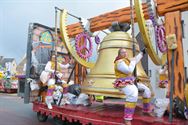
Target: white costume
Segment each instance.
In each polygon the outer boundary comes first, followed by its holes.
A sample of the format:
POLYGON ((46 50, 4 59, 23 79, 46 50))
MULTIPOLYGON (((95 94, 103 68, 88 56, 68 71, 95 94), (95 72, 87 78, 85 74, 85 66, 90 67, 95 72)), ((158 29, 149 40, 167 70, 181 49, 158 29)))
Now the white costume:
MULTIPOLYGON (((47 65, 46 63, 45 69, 42 73, 40 77, 41 81, 44 83, 49 83, 47 84, 48 86, 47 95, 45 99, 45 101, 49 109, 53 109, 52 108, 51 102, 52 103, 54 98, 52 97, 55 96, 56 98, 57 100, 57 97, 56 97, 58 93, 58 96, 61 96, 60 92, 61 94, 60 89, 61 89, 60 86, 58 88, 55 84, 55 80, 56 79, 52 78, 52 74, 56 73, 55 72, 55 63, 51 61, 48 61, 47 65), (57 94, 56 92, 56 96, 54 95, 53 95, 55 90, 58 89, 59 89, 58 92, 57 94)), ((61 72, 62 67, 63 68, 67 68, 71 65, 67 64, 65 65, 58 63, 57 64, 57 74, 58 72, 57 76, 60 77, 64 76, 63 75, 61 72)), ((63 83, 63 80, 62 81, 63 83)), ((59 103, 59 100, 58 101, 59 103)))
MULTIPOLYGON (((55 72, 55 66, 54 62, 50 61, 49 60, 45 67, 45 68, 44 72, 43 70, 40 76, 40 79, 43 84, 46 84, 51 77, 51 74, 55 72)), ((59 72, 61 75, 60 70, 63 68, 67 68, 71 65, 70 64, 62 65, 64 64, 57 63, 58 66, 57 67, 58 74, 59 72)))
MULTIPOLYGON (((48 61, 48 62, 45 67, 45 71, 47 72, 54 73, 56 71, 54 69, 56 68, 52 66, 52 61, 48 61), (52 69, 52 67, 53 67, 53 68, 52 69)), ((57 65, 59 65, 61 69, 62 68, 67 68, 71 65, 69 64, 64 65, 62 64, 57 62, 57 65)))
POLYGON ((140 82, 136 84, 138 85, 137 88, 134 84, 134 82, 135 78, 132 75, 133 72, 137 63, 140 61, 143 56, 142 52, 135 57, 131 59, 130 60, 125 58, 121 59, 115 60, 115 74, 117 79, 116 80, 114 86, 122 91, 126 96, 125 108, 124 115, 124 119, 127 120, 132 120, 132 116, 133 116, 136 105, 136 104, 138 97, 138 91, 139 89, 144 90, 143 95, 143 110, 146 112, 150 111, 149 110, 149 100, 151 96, 151 92, 149 88, 140 82))

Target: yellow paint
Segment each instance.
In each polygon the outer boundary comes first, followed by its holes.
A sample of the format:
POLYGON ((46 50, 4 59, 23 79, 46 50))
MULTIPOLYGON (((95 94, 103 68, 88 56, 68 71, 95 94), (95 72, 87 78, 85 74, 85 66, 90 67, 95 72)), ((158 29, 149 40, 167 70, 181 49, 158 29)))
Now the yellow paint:
POLYGON ((103 101, 104 100, 104 96, 96 95, 95 98, 96 101, 103 101))
POLYGON ((151 39, 149 35, 148 29, 147 29, 145 21, 143 12, 142 5, 140 1, 141 0, 134 0, 136 12, 136 16, 138 23, 141 35, 142 35, 143 40, 144 44, 147 49, 146 49, 149 55, 152 60, 156 65, 160 65, 162 64, 162 60, 161 59, 157 54, 155 51, 155 50, 152 45, 151 39))

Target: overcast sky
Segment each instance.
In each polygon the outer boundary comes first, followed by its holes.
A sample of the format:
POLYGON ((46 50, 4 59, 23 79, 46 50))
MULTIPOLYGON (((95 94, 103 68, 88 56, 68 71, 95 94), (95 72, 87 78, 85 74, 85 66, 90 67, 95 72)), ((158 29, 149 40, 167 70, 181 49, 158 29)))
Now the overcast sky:
POLYGON ((40 23, 47 26, 54 27, 55 22, 54 19, 55 12, 54 7, 56 6, 60 8, 65 8, 71 13, 78 16, 86 18, 90 18, 94 16, 118 9, 128 6, 129 6, 129 1, 123 0, 0 0, 0 56, 9 57, 15 58, 17 62, 18 63, 24 55, 26 51, 27 37, 28 29, 28 25, 31 21, 32 22, 40 23))

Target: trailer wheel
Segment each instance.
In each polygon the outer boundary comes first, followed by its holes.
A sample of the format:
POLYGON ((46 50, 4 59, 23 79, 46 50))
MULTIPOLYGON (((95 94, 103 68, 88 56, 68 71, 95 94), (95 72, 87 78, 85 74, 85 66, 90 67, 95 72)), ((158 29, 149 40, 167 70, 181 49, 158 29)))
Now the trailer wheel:
POLYGON ((43 114, 42 114, 39 112, 37 112, 37 117, 39 122, 46 122, 48 117, 47 115, 43 114))
POLYGON ((54 121, 55 125, 66 125, 64 121, 61 119, 57 117, 54 117, 54 121))

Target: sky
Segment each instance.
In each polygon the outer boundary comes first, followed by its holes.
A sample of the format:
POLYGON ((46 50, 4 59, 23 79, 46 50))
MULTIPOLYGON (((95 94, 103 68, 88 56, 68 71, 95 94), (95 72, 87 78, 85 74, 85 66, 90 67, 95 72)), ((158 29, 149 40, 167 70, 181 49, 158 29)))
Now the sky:
MULTIPOLYGON (((15 58, 18 65, 18 63, 19 63, 26 52, 27 41, 28 33, 28 29, 29 23, 39 23, 50 27, 54 27, 55 25, 55 11, 54 6, 61 8, 67 9, 69 13, 73 14, 79 17, 82 17, 88 19, 95 16, 108 12, 129 6, 129 1, 123 0, 0 0, 0 56, 2 56, 10 58, 15 58)), ((78 22, 78 20, 74 19, 75 20, 71 19, 69 23, 78 22)))

